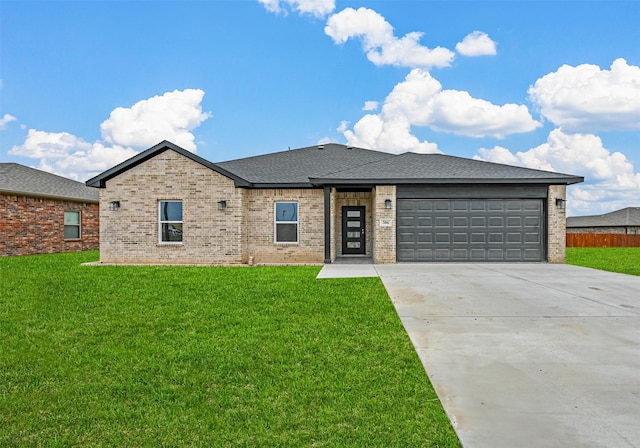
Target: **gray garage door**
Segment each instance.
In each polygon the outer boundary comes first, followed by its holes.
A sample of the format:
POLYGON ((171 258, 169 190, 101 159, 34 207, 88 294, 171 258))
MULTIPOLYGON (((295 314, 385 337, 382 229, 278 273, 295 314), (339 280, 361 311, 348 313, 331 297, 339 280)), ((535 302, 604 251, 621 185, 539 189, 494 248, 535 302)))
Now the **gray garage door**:
POLYGON ((450 200, 435 199, 399 199, 397 206, 397 261, 417 261, 421 262, 438 261, 544 261, 543 238, 544 233, 543 220, 543 201, 539 199, 457 199, 450 200))

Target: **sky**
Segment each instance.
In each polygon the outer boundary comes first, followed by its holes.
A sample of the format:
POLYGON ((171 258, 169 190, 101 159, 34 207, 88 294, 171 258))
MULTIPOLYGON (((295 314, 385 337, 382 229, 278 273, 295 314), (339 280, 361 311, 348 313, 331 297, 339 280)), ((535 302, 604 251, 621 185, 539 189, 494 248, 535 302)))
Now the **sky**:
POLYGON ((399 154, 404 152, 437 153, 584 176, 586 182, 568 187, 568 216, 593 215, 640 204, 640 1, 557 1, 305 0, 71 0, 0 0, 0 162, 15 162, 83 181, 166 139, 213 162, 217 162, 332 142, 399 154))

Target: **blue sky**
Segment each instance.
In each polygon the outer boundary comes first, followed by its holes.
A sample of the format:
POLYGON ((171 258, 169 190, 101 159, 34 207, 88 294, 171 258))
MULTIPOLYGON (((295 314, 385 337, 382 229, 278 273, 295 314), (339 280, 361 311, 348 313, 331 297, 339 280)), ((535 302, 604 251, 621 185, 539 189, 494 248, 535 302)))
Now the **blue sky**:
POLYGON ((128 1, 0 0, 0 161, 24 164, 83 181, 166 138, 215 162, 334 141, 389 152, 434 152, 581 175, 587 182, 569 188, 569 215, 598 214, 640 203, 640 1, 350 1, 330 0, 128 1))

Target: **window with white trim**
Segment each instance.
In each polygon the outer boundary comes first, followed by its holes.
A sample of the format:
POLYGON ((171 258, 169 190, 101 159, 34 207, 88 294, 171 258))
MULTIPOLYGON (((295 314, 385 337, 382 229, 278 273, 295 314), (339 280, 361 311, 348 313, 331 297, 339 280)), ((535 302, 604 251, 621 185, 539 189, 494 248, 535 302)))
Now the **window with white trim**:
POLYGON ((81 211, 64 211, 64 239, 81 239, 81 211))
POLYGON ((178 200, 171 200, 169 201, 160 201, 158 205, 159 209, 159 243, 182 243, 183 239, 183 218, 182 201, 178 200))
POLYGON ((275 243, 298 243, 298 229, 299 225, 298 218, 298 202, 275 202, 274 207, 274 239, 275 243))

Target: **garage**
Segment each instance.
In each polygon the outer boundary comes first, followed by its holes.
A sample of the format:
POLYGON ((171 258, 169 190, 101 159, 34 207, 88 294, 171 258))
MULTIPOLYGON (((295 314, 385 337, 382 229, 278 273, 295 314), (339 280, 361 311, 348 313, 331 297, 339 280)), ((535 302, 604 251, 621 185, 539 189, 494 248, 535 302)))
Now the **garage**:
POLYGON ((398 191, 397 216, 397 261, 402 262, 540 262, 546 260, 545 246, 544 203, 547 188, 515 186, 511 189, 483 187, 468 187, 423 189, 400 187, 398 191), (440 196, 435 198, 423 196, 440 196))

